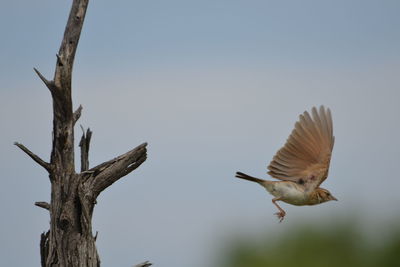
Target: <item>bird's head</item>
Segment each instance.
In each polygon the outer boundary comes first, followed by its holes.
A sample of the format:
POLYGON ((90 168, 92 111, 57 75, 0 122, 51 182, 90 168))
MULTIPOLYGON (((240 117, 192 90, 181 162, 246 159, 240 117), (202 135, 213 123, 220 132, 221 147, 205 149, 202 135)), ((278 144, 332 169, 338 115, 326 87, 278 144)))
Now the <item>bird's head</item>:
POLYGON ((327 190, 322 188, 318 188, 317 191, 318 198, 320 203, 321 203, 333 200, 337 201, 337 199, 327 190))

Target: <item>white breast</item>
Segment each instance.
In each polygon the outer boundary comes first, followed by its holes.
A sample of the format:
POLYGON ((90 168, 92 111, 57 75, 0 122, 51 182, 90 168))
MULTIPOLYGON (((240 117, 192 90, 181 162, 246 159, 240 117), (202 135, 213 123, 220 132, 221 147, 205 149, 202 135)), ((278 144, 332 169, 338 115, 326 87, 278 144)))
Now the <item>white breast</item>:
POLYGON ((283 182, 278 182, 273 184, 273 188, 270 188, 273 190, 268 190, 270 193, 276 197, 280 197, 282 201, 295 205, 304 205, 304 203, 306 199, 306 195, 305 195, 303 190, 299 190, 298 186, 293 183, 283 182))

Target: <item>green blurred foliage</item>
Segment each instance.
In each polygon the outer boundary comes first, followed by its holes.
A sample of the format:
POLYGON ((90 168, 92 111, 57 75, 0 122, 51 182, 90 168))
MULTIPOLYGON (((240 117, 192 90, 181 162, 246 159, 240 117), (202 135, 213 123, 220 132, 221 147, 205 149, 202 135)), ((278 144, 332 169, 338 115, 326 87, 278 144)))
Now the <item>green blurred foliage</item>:
POLYGON ((241 238, 229 244, 227 252, 223 257, 222 264, 223 267, 283 267, 291 266, 303 267, 336 267, 340 266, 344 267, 348 266, 355 267, 359 266, 366 267, 400 267, 400 228, 387 230, 384 226, 376 230, 374 239, 365 231, 363 232, 356 229, 355 224, 348 223, 339 225, 327 227, 309 226, 300 226, 277 235, 266 233, 256 240, 246 239, 241 238), (384 232, 387 234, 379 235, 384 232))

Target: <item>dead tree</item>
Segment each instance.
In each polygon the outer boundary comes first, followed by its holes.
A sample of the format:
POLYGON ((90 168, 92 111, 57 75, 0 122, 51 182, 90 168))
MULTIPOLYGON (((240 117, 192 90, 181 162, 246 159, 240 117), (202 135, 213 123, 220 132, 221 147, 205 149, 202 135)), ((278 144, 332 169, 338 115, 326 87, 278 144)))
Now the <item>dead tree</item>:
POLYGON ((81 114, 82 109, 80 105, 73 113, 73 106, 71 96, 71 79, 74 59, 89 0, 73 0, 72 6, 56 62, 55 72, 53 80, 47 80, 36 68, 34 70, 50 91, 53 103, 53 127, 52 146, 50 162, 45 161, 21 144, 15 142, 17 146, 48 172, 51 185, 51 202, 35 202, 36 205, 50 211, 50 230, 41 235, 40 245, 41 261, 42 266, 59 266, 63 267, 88 266, 92 267, 101 265, 95 245, 96 236, 93 236, 91 220, 96 199, 101 192, 112 184, 138 167, 146 160, 146 142, 140 145, 126 153, 92 168, 89 168, 89 146, 92 133, 89 129, 83 134, 79 144, 81 155, 81 171, 76 173, 74 161, 74 127, 81 114))

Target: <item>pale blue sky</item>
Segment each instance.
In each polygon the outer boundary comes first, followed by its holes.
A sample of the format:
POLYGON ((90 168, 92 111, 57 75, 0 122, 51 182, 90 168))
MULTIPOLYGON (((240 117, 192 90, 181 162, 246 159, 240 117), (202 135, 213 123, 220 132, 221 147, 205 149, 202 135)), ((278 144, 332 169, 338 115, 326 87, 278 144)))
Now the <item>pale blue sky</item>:
MULTIPOLYGON (((400 156, 400 51, 400 1, 263 1, 225 0, 179 1, 141 0, 111 1, 97 0, 90 3, 74 66, 73 95, 75 108, 82 103, 84 110, 79 123, 94 130, 90 161, 92 166, 116 156, 145 141, 149 143, 148 160, 137 170, 109 188, 99 197, 94 216, 94 231, 99 231, 98 248, 103 266, 128 266, 147 259, 163 267, 211 267, 226 240, 238 233, 277 232, 293 227, 300 222, 316 222, 357 215, 364 219, 360 227, 386 226, 400 214, 399 178, 397 173, 400 156), (313 207, 295 207, 283 204, 288 214, 284 223, 278 224, 274 216, 275 208, 261 187, 234 179, 234 172, 240 170, 266 179, 266 165, 285 141, 300 113, 320 103, 330 107, 333 114, 336 141, 329 178, 324 184, 340 201, 313 207)), ((49 78, 53 75, 55 61, 71 2, 58 0, 26 1, 3 1, 0 13, 0 31, 2 35, 0 54, 0 122, 3 128, 0 143, 0 158, 3 180, 0 190, 0 206, 3 215, 0 225, 0 266, 39 266, 39 234, 48 229, 48 213, 32 205, 36 201, 49 201, 50 187, 46 173, 13 145, 13 141, 19 141, 47 160, 50 152, 52 119, 50 94, 31 69, 36 67, 49 78)), ((77 127, 77 140, 81 131, 77 127)))

